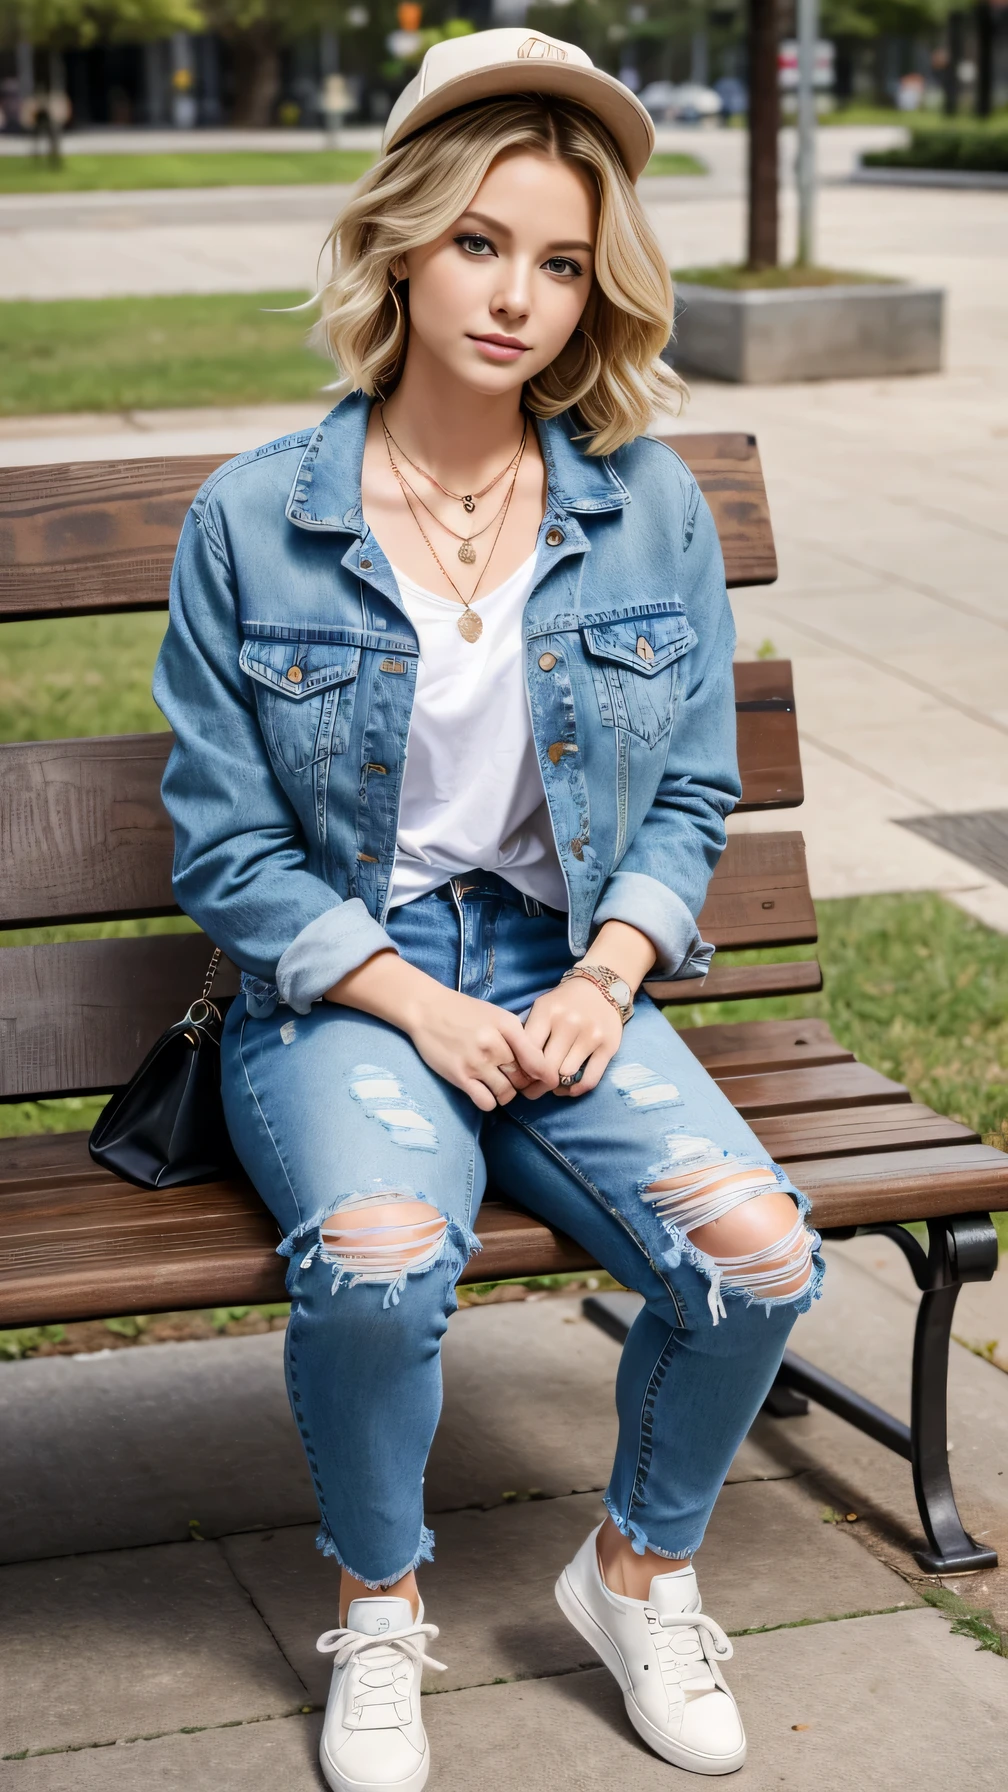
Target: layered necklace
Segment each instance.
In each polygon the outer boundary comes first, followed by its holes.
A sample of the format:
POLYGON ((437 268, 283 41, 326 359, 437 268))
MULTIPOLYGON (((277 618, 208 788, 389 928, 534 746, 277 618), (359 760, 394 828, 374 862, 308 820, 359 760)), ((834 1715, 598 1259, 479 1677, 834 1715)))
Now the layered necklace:
POLYGON ((462 638, 471 644, 480 639, 483 629, 482 619, 471 607, 490 563, 506 519, 527 441, 527 416, 524 421, 521 442, 507 465, 477 492, 460 494, 449 491, 435 476, 412 460, 395 440, 388 428, 382 407, 380 417, 390 467, 401 489, 405 503, 433 559, 463 606, 457 625, 462 638), (410 467, 450 499, 461 504, 466 515, 473 515, 478 501, 505 479, 509 481, 503 501, 488 523, 476 530, 461 534, 442 521, 408 480, 396 460, 393 448, 410 467), (460 544, 457 551, 458 559, 465 565, 474 565, 478 557, 473 543, 496 527, 483 568, 469 597, 462 593, 440 558, 423 524, 415 505, 419 505, 435 523, 460 544))

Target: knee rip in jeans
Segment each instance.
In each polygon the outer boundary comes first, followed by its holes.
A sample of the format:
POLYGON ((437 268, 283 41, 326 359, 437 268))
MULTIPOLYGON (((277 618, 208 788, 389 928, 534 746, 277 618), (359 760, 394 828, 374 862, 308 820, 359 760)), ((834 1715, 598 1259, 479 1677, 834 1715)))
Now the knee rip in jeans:
POLYGON ((410 1189, 379 1189, 347 1195, 326 1217, 299 1228, 280 1247, 283 1254, 294 1255, 299 1243, 312 1233, 316 1239, 299 1266, 307 1270, 316 1257, 334 1269, 331 1291, 368 1284, 385 1286, 384 1309, 397 1304, 410 1276, 422 1274, 452 1253, 460 1266, 481 1246, 471 1231, 441 1213, 437 1207, 410 1189))
POLYGON ((667 1157, 641 1189, 641 1199, 651 1206, 672 1239, 710 1279, 708 1301, 714 1324, 727 1315, 722 1292, 738 1293, 750 1303, 763 1302, 768 1312, 776 1302, 798 1302, 814 1288, 813 1251, 819 1241, 804 1222, 808 1203, 782 1184, 769 1164, 748 1162, 704 1138, 672 1134, 666 1139, 667 1157), (792 1224, 786 1222, 793 1207, 799 1208, 792 1224))

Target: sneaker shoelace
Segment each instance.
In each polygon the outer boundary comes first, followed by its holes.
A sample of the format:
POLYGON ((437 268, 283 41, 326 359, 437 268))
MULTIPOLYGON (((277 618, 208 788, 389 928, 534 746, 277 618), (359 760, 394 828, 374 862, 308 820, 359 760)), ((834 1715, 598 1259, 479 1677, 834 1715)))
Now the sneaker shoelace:
POLYGON ((427 1640, 433 1640, 439 1635, 438 1626, 424 1622, 387 1636, 377 1637, 343 1627, 324 1632, 315 1646, 320 1654, 333 1654, 335 1668, 350 1668, 353 1678, 349 1693, 345 1723, 350 1728, 396 1728, 409 1723, 412 1715, 411 1692, 411 1669, 428 1667, 437 1672, 448 1671, 445 1665, 424 1652, 427 1640))
POLYGON ((715 1664, 729 1660, 733 1654, 733 1648, 729 1638, 715 1620, 703 1612, 662 1614, 649 1605, 645 1614, 666 1692, 677 1702, 688 1694, 700 1694, 717 1690, 717 1681, 712 1670, 715 1664))

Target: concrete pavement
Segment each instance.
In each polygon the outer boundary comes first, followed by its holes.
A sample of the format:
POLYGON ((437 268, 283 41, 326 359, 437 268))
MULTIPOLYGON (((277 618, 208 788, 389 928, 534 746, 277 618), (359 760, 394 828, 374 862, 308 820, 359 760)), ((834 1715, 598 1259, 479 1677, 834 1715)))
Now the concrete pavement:
MULTIPOLYGON (((314 1755, 329 1673, 313 1639, 334 1622, 336 1570, 315 1551, 313 1495, 283 1393, 278 1335, 0 1365, 0 1421, 8 1448, 0 1496, 0 1789, 4 1792, 131 1792, 142 1783, 193 1792, 320 1787, 314 1755)), ((577 1299, 544 1298, 465 1310, 452 1320, 445 1346, 446 1407, 427 1478, 427 1505, 439 1542, 423 1588, 449 1674, 432 1678, 424 1710, 434 1752, 431 1792, 664 1789, 687 1781, 646 1752, 629 1729, 615 1687, 556 1609, 553 1578, 597 1518, 614 1439, 615 1345, 582 1320, 577 1299)), ((706 1604, 736 1639, 731 1674, 750 1734, 750 1759, 738 1783, 757 1792, 861 1792, 865 1785, 915 1784, 924 1792, 992 1792, 1001 1785, 1008 1668, 923 1605, 909 1544, 917 1529, 908 1467, 814 1407, 806 1419, 759 1421, 737 1456, 697 1563, 706 1604)), ((796 1347, 903 1411, 911 1306, 876 1273, 877 1240, 832 1250, 827 1299, 799 1324, 796 1347)), ((989 1363, 953 1347, 954 1467, 967 1524, 1008 1545, 1008 1379, 989 1363)), ((998 1573, 968 1591, 973 1604, 1004 1606, 998 1573)))

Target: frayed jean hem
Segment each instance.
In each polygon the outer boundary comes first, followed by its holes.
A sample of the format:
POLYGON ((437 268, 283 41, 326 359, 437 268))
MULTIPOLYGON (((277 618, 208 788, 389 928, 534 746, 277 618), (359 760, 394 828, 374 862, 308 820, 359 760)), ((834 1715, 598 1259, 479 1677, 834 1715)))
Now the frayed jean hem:
POLYGON ((358 1573, 343 1557, 328 1526, 323 1521, 316 1537, 316 1547, 324 1556, 335 1560, 338 1566, 370 1591, 381 1591, 395 1584, 422 1565, 433 1561, 435 1540, 433 1531, 426 1525, 422 1527, 420 1545, 412 1560, 395 1572, 377 1579, 371 1579, 358 1573))
POLYGON ((621 1534, 630 1542, 634 1553, 641 1556, 648 1552, 673 1562, 689 1561, 700 1547, 701 1539, 687 1548, 674 1550, 661 1547, 649 1538, 641 1525, 631 1518, 624 1518, 616 1507, 610 1496, 607 1492, 602 1496, 606 1511, 621 1534))

